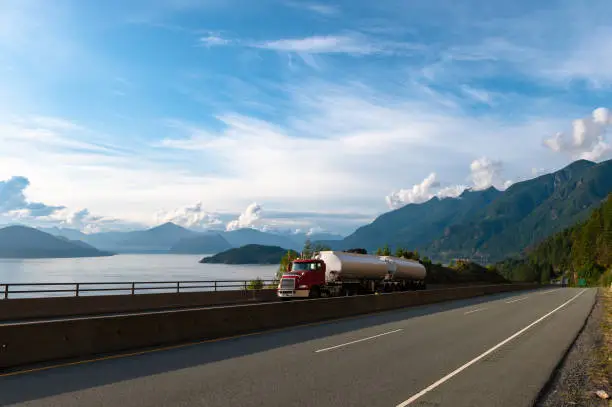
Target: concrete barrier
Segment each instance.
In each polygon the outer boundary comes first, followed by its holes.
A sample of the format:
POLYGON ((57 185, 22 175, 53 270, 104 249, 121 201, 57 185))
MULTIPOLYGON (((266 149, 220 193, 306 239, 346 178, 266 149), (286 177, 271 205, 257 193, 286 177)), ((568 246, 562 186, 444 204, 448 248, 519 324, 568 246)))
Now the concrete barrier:
POLYGON ((277 301, 275 290, 267 289, 263 290, 240 290, 209 292, 194 292, 99 296, 65 297, 31 298, 0 300, 0 321, 13 321, 59 317, 88 315, 168 309, 265 301, 277 301))
POLYGON ((530 284, 514 284, 510 285, 479 286, 376 295, 293 301, 284 303, 277 302, 227 306, 200 310, 183 310, 136 315, 112 316, 64 320, 52 322, 38 322, 0 325, 0 370, 35 363, 68 358, 80 358, 100 354, 200 340, 213 339, 273 329, 418 305, 475 297, 488 294, 528 289, 538 287, 530 284))

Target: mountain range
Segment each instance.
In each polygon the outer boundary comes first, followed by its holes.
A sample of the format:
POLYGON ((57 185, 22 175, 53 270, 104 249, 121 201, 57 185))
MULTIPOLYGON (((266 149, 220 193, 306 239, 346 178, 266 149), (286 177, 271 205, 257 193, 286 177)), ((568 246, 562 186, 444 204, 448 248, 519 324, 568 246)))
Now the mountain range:
POLYGON ((251 244, 281 247, 285 249, 301 250, 306 240, 323 244, 337 250, 364 248, 370 252, 387 245, 393 250, 400 248, 416 250, 435 261, 444 262, 457 258, 466 258, 483 263, 493 263, 509 257, 520 257, 531 247, 557 232, 586 219, 594 208, 598 207, 612 190, 612 160, 596 163, 584 160, 579 160, 558 171, 514 184, 503 192, 492 187, 482 190, 468 189, 456 198, 433 198, 423 203, 407 205, 381 215, 371 223, 360 227, 347 237, 325 234, 314 235, 273 233, 247 228, 230 231, 216 231, 198 232, 170 223, 139 231, 86 234, 74 229, 58 228, 40 229, 73 245, 83 242, 87 245, 83 250, 99 249, 105 252, 122 253, 172 253, 211 254, 251 244))
POLYGON ((288 249, 301 250, 306 240, 310 239, 311 241, 325 239, 340 240, 343 236, 325 233, 308 235, 304 233, 290 234, 281 234, 261 231, 250 228, 246 228, 229 231, 217 231, 197 232, 169 222, 146 230, 126 232, 106 232, 91 234, 85 234, 75 229, 63 228, 48 228, 40 230, 54 235, 85 242, 97 248, 117 253, 165 253, 188 254, 214 254, 235 247, 239 247, 250 244, 282 247, 288 249))
POLYGON ((325 242, 336 249, 345 249, 353 247, 362 247, 370 251, 386 245, 393 249, 400 248, 415 249, 437 261, 446 261, 456 258, 466 258, 477 259, 485 263, 502 260, 507 257, 520 256, 529 248, 551 235, 587 218, 592 209, 599 206, 612 190, 612 160, 596 163, 584 160, 579 160, 558 171, 512 185, 503 192, 492 187, 484 190, 467 190, 456 198, 434 198, 422 204, 409 204, 380 216, 371 223, 358 229, 340 242, 325 242))

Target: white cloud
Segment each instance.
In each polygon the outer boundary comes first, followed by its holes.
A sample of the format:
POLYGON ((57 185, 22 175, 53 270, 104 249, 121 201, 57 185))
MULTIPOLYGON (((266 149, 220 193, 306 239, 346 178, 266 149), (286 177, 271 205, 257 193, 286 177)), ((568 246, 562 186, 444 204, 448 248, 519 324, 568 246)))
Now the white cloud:
POLYGON ((208 212, 204 210, 201 201, 192 206, 187 206, 176 209, 172 211, 161 211, 156 214, 155 219, 156 223, 162 223, 171 222, 184 227, 193 228, 200 228, 204 229, 221 225, 223 223, 217 213, 208 212))
POLYGON ((439 183, 436 179, 436 173, 431 173, 419 184, 414 185, 411 189, 402 189, 386 197, 387 205, 392 208, 411 203, 421 203, 430 199, 435 195, 431 190, 439 187, 439 183))
POLYGON ((339 13, 339 9, 337 7, 329 5, 321 4, 316 4, 312 3, 314 4, 307 4, 305 7, 309 10, 313 11, 317 13, 330 16, 330 15, 334 15, 339 13))
POLYGON ((420 183, 415 185, 410 189, 401 189, 392 193, 385 198, 388 206, 393 209, 398 208, 407 204, 416 203, 423 203, 435 197, 441 198, 456 197, 460 195, 466 188, 465 186, 457 185, 440 188, 440 183, 437 179, 436 173, 431 173, 420 183))
POLYGON ((443 187, 442 188, 436 173, 431 173, 420 183, 414 185, 409 189, 402 189, 393 192, 384 198, 389 208, 395 209, 408 204, 425 202, 435 197, 442 198, 454 198, 460 196, 466 189, 483 190, 493 186, 501 190, 506 189, 514 183, 509 180, 503 181, 501 175, 503 171, 503 165, 501 161, 495 161, 486 157, 482 157, 471 162, 470 167, 470 174, 471 186, 463 185, 454 185, 443 187))
POLYGON ((59 206, 51 206, 36 202, 30 202, 25 196, 24 191, 31 184, 27 178, 20 176, 14 176, 9 179, 4 181, 0 181, 0 214, 10 214, 21 218, 26 217, 39 217, 48 216, 65 207, 59 206))
POLYGON ((262 207, 254 201, 247 207, 245 211, 241 213, 239 217, 235 220, 228 223, 226 227, 227 231, 235 230, 243 228, 250 228, 256 226, 257 221, 261 218, 262 207))
POLYGON ((499 187, 501 183, 502 187, 506 183, 501 180, 501 174, 503 170, 503 165, 501 161, 492 160, 486 157, 482 157, 475 160, 470 164, 471 178, 475 190, 482 190, 493 186, 499 187))
POLYGON ((229 45, 232 41, 228 39, 221 37, 220 35, 210 34, 210 35, 200 38, 200 43, 208 47, 217 46, 229 45))
POLYGON ((381 49, 360 39, 349 36, 313 36, 311 37, 270 41, 259 44, 258 47, 272 50, 293 52, 306 53, 336 53, 361 54, 370 54, 381 50, 381 49))
POLYGON ((554 136, 544 140, 544 144, 551 150, 557 153, 569 154, 573 159, 585 159, 593 161, 597 161, 605 159, 612 156, 612 146, 607 138, 612 128, 612 115, 609 109, 603 108, 597 108, 592 113, 590 117, 574 120, 572 124, 572 131, 570 134, 562 133, 556 133, 554 136))
POLYGON ((335 54, 339 53, 360 56, 372 54, 384 54, 388 55, 413 53, 423 49, 422 45, 413 43, 393 41, 370 37, 361 33, 351 32, 352 33, 337 35, 319 35, 301 38, 291 38, 274 40, 250 44, 256 48, 297 53, 305 58, 310 54, 335 54))
POLYGON ((309 3, 301 1, 287 1, 283 4, 293 7, 307 10, 326 16, 330 16, 339 14, 340 10, 337 6, 327 4, 319 3, 309 3))
POLYGON ((486 91, 486 90, 474 88, 467 85, 462 85, 460 88, 463 93, 467 96, 476 101, 483 104, 492 105, 493 103, 493 98, 490 92, 486 91))
POLYGON ((78 210, 62 209, 42 220, 46 226, 51 225, 76 229, 88 234, 120 229, 122 229, 123 224, 120 220, 91 214, 87 208, 78 210))

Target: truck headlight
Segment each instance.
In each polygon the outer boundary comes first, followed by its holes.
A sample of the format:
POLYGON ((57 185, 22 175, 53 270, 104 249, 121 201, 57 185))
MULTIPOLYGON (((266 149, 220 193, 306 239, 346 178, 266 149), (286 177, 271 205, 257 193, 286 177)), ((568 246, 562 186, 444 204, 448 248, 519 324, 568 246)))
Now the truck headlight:
POLYGON ((297 288, 308 288, 308 286, 306 285, 301 285, 297 288))

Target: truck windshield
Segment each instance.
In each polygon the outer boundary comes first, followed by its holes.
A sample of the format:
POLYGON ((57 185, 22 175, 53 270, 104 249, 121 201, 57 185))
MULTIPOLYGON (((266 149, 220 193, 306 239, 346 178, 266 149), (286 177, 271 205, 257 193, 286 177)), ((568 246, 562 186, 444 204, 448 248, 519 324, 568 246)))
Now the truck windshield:
POLYGON ((316 270, 320 267, 318 267, 318 263, 293 263, 292 270, 293 271, 311 271, 316 270))

